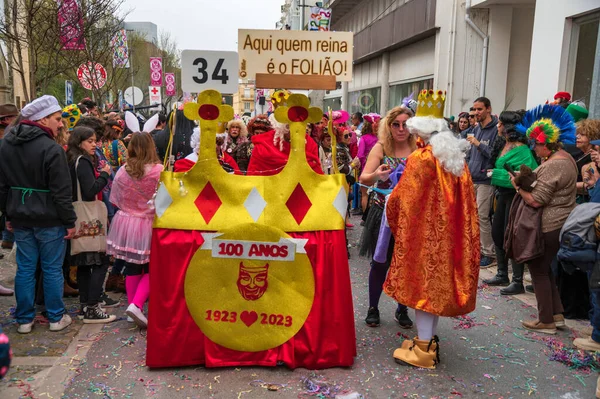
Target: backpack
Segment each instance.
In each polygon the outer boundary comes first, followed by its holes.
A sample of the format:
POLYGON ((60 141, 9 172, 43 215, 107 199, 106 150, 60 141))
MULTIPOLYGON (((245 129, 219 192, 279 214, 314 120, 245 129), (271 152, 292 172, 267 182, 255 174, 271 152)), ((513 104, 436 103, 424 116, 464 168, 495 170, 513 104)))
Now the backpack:
POLYGON ((571 275, 576 270, 588 271, 592 270, 596 262, 598 245, 595 232, 594 223, 596 218, 600 213, 600 203, 586 203, 577 206, 573 209, 562 228, 560 234, 560 245, 557 257, 562 266, 564 271, 571 275))

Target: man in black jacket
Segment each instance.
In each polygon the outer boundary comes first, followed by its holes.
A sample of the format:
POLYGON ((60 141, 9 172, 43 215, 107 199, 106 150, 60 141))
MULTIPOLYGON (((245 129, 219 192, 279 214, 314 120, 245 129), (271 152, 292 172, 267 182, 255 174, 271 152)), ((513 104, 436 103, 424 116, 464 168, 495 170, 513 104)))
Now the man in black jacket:
POLYGON ((13 230, 17 244, 15 290, 17 303, 16 312, 19 333, 30 333, 35 315, 34 300, 35 292, 35 271, 39 260, 43 271, 44 297, 51 331, 59 331, 71 325, 71 318, 66 312, 62 298, 64 281, 62 267, 66 246, 66 240, 74 237, 76 216, 72 203, 72 185, 66 155, 61 146, 55 142, 55 138, 62 127, 61 108, 55 97, 43 95, 23 108, 22 113, 23 120, 6 135, 0 148, 0 210, 7 216, 7 228, 13 230))

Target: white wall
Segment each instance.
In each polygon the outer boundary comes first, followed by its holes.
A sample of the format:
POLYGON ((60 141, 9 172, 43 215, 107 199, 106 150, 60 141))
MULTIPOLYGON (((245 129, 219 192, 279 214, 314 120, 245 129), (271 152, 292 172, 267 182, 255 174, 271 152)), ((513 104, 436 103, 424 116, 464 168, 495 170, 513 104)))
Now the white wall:
POLYGON ((600 8, 600 2, 596 0, 538 0, 536 3, 528 84, 527 107, 530 108, 552 98, 557 91, 565 89, 566 71, 571 29, 571 21, 567 19, 600 8))
POLYGON ((433 75, 434 71, 435 45, 436 38, 433 36, 405 47, 403 47, 390 53, 390 60, 389 83, 391 83, 433 75))
POLYGON ((509 6, 496 6, 490 7, 489 24, 489 38, 487 73, 485 89, 485 96, 489 98, 491 102, 493 111, 497 113, 505 109, 506 103, 506 93, 509 65, 509 56, 511 40, 511 31, 513 15, 513 8, 509 6))
POLYGON ((528 80, 530 68, 531 44, 531 40, 533 32, 534 14, 534 7, 529 8, 517 8, 513 9, 513 19, 510 42, 510 52, 508 60, 508 78, 506 84, 506 99, 507 109, 513 110, 524 109, 527 107, 527 98, 528 80))
POLYGON ((348 87, 350 92, 351 91, 381 86, 380 78, 381 72, 381 56, 378 57, 353 66, 353 78, 348 87))
MULTIPOLYGON (((456 115, 462 111, 467 110, 479 93, 482 59, 483 40, 465 21, 465 5, 464 0, 448 0, 444 1, 438 0, 436 8, 436 25, 439 29, 436 38, 436 42, 434 66, 434 89, 447 90, 447 95, 445 115, 456 115)), ((471 9, 471 18, 482 31, 487 32, 489 15, 487 9, 471 9)))

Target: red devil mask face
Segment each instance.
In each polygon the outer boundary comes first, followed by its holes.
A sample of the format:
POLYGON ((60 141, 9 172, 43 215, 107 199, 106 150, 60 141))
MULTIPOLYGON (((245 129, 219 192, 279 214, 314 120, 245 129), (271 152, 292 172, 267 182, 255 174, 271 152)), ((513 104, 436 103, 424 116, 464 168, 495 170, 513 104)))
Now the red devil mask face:
POLYGON ((238 289, 243 298, 248 301, 253 301, 261 298, 268 288, 268 269, 269 265, 267 264, 263 266, 246 266, 240 261, 238 278, 237 283, 238 289))

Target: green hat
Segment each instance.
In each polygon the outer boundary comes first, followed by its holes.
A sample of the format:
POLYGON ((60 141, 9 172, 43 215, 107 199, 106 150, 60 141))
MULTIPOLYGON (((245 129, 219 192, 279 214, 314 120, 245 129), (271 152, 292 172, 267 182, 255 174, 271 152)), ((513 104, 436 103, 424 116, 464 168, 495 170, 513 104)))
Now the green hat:
POLYGON ((587 119, 589 114, 588 110, 583 105, 575 103, 570 103, 566 109, 566 110, 573 118, 575 122, 577 122, 584 119, 587 119))

